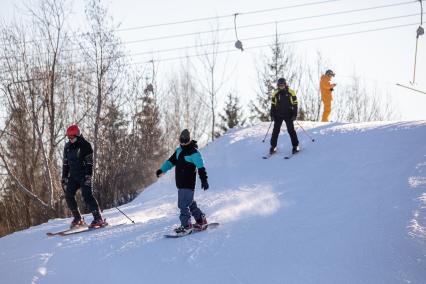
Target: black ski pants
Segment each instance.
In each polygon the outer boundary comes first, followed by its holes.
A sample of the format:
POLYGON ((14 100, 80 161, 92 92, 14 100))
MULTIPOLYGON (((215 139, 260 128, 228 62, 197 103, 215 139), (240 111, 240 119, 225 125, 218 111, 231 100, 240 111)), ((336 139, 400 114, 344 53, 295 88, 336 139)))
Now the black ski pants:
POLYGON ((77 178, 69 177, 65 192, 65 198, 68 206, 71 211, 74 211, 78 209, 77 204, 75 197, 77 190, 81 187, 83 198, 85 202, 89 207, 92 212, 96 211, 99 212, 99 206, 97 201, 93 195, 92 186, 85 184, 85 177, 77 178))
POLYGON ((271 146, 275 148, 277 145, 278 138, 281 128, 283 121, 285 122, 287 129, 289 135, 291 140, 292 146, 295 147, 299 145, 299 143, 296 132, 294 127, 294 123, 290 116, 290 118, 275 117, 274 120, 274 125, 272 134, 270 142, 271 146))

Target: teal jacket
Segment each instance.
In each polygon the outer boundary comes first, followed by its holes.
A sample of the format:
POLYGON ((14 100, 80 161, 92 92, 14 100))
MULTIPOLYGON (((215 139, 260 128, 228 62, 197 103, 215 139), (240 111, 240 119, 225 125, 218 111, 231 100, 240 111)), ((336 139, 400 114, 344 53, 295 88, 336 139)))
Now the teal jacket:
POLYGON ((201 181, 207 181, 207 174, 204 166, 204 162, 201 154, 198 150, 197 141, 192 140, 189 145, 182 145, 176 149, 176 151, 171 155, 169 159, 164 162, 160 169, 164 173, 171 169, 175 166, 175 176, 176 184, 177 188, 185 188, 194 190, 196 183, 196 175, 197 169, 201 181))

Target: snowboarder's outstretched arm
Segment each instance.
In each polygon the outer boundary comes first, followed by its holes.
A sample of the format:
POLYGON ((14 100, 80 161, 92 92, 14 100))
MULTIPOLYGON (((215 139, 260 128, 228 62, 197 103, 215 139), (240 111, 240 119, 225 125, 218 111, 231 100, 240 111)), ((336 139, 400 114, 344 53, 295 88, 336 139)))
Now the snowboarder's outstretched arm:
POLYGON ((199 176, 201 181, 201 188, 205 190, 209 189, 208 178, 205 167, 204 166, 204 162, 201 153, 197 150, 194 154, 190 156, 192 160, 198 171, 199 176))
POLYGON ((176 164, 177 159, 176 158, 176 150, 169 158, 169 159, 164 162, 160 168, 156 172, 157 179, 158 178, 163 174, 167 172, 169 170, 173 168, 176 164))
POLYGON ((207 190, 209 187, 208 181, 208 177, 206 172, 205 167, 203 167, 198 169, 198 173, 201 181, 201 188, 205 190, 207 190))

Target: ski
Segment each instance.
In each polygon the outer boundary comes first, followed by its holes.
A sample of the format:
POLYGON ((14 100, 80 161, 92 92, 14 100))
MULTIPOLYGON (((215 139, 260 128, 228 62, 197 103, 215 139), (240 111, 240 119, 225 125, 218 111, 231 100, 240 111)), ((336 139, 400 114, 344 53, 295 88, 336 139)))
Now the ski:
POLYGON ((192 234, 200 232, 205 231, 209 228, 215 228, 220 224, 218 223, 208 223, 205 228, 201 230, 198 230, 194 229, 186 233, 182 234, 172 233, 174 234, 165 234, 164 237, 167 238, 180 238, 192 234))
POLYGON ((275 155, 277 151, 275 151, 275 152, 271 154, 272 153, 265 154, 267 155, 262 156, 263 159, 268 159, 274 155, 275 155))
POLYGON ((99 229, 106 228, 106 227, 110 228, 114 228, 118 226, 124 225, 127 223, 119 223, 121 224, 113 225, 107 225, 100 227, 96 227, 82 226, 77 228, 69 229, 52 233, 50 232, 47 233, 47 236, 66 236, 80 233, 92 231, 99 229))
POLYGON ((299 151, 295 152, 294 154, 292 153, 287 156, 284 157, 284 159, 290 159, 295 155, 301 151, 299 148, 299 151))
POLYGON ((47 236, 52 236, 68 234, 70 233, 83 231, 87 230, 88 226, 89 225, 83 225, 85 226, 80 226, 75 228, 71 228, 55 232, 46 232, 47 236))
POLYGON ((92 227, 86 226, 88 227, 83 227, 80 229, 74 230, 59 234, 61 236, 66 236, 81 233, 85 232, 92 231, 104 228, 105 228, 109 225, 104 225, 106 226, 98 227, 92 227))

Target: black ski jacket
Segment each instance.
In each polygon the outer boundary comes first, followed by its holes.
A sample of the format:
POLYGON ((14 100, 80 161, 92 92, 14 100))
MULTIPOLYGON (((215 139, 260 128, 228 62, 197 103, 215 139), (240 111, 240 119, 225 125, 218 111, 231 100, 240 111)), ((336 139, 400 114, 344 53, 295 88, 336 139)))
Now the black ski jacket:
POLYGON ((196 182, 196 173, 197 169, 201 181, 207 181, 207 174, 204 165, 203 159, 200 152, 197 149, 197 141, 192 140, 189 145, 182 145, 176 149, 176 151, 171 155, 169 159, 164 162, 160 169, 164 173, 166 172, 175 166, 175 175, 176 185, 178 189, 185 188, 194 190, 196 182))
POLYGON ((271 114, 270 112, 271 117, 278 117, 286 119, 293 117, 291 116, 297 117, 298 107, 298 103, 296 94, 294 90, 287 88, 283 89, 279 89, 275 90, 272 94, 271 103, 271 114))
POLYGON ((93 150, 91 144, 81 136, 77 136, 77 140, 75 143, 67 142, 65 145, 63 155, 63 159, 62 178, 69 178, 69 177, 78 179, 88 175, 92 177, 93 159, 93 150))

